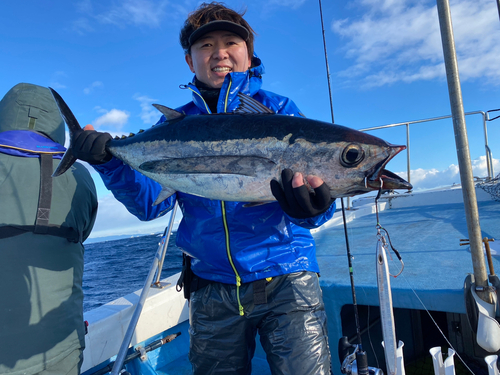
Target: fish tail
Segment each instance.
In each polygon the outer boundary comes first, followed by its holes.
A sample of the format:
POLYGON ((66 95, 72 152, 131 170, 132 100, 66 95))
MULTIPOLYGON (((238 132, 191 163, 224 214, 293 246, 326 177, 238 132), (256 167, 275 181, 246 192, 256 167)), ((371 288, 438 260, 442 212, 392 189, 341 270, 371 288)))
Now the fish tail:
POLYGON ((83 131, 83 130, 67 105, 62 98, 56 91, 49 87, 50 90, 59 109, 61 115, 67 125, 69 133, 70 140, 69 145, 61 161, 56 169, 52 175, 52 177, 56 177, 61 175, 67 171, 74 163, 77 159, 73 154, 72 148, 73 144, 73 141, 79 133, 83 131))
POLYGON ((59 164, 54 172, 53 171, 52 177, 56 177, 61 175, 67 171, 75 162, 77 158, 73 156, 72 150, 71 147, 71 143, 62 158, 59 164))

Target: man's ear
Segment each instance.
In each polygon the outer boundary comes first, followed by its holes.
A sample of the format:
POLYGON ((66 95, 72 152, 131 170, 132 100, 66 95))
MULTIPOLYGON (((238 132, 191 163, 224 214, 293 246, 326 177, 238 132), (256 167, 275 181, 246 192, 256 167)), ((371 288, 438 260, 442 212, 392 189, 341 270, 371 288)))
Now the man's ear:
POLYGON ((190 54, 186 54, 185 56, 185 60, 189 67, 192 73, 195 73, 193 62, 192 56, 190 54))

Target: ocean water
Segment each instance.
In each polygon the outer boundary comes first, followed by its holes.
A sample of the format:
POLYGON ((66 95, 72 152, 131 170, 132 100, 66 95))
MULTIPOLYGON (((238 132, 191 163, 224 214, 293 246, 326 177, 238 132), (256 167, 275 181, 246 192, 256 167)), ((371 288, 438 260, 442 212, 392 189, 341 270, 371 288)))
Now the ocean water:
MULTIPOLYGON (((84 311, 89 311, 113 300, 142 288, 153 262, 162 234, 150 235, 86 244, 85 245, 83 285, 84 297, 84 311)), ((170 238, 161 275, 162 279, 177 273, 181 271, 182 261, 182 251, 175 245, 176 233, 172 232, 170 238)))

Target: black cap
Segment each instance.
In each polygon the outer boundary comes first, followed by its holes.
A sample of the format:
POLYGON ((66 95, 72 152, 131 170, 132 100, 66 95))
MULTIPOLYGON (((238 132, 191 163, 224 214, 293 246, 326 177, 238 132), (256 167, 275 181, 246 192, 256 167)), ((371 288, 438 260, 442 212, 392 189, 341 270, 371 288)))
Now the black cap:
POLYGON ((249 32, 247 28, 239 24, 230 21, 222 20, 217 20, 208 23, 202 26, 197 29, 190 35, 189 40, 189 45, 191 46, 199 39, 204 35, 210 32, 215 31, 223 30, 232 32, 236 34, 241 37, 245 41, 247 41, 249 37, 249 32))

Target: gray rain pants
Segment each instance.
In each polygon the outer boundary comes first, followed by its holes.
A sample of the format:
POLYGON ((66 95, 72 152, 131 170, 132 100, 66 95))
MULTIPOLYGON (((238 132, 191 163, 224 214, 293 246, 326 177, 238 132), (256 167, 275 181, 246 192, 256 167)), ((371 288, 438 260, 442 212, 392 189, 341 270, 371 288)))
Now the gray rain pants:
POLYGON ((192 293, 190 297, 190 349, 189 358, 192 364, 194 375, 224 374, 245 375, 251 374, 251 363, 256 347, 255 338, 258 331, 262 346, 266 353, 272 374, 305 375, 330 375, 330 353, 327 334, 326 316, 317 274, 312 272, 298 272, 273 278, 266 286, 267 303, 255 305, 253 299, 253 283, 244 284, 239 288, 240 302, 244 308, 244 316, 240 316, 238 310, 237 289, 235 285, 212 283, 192 293))

